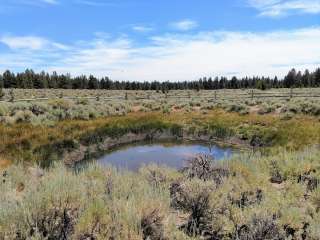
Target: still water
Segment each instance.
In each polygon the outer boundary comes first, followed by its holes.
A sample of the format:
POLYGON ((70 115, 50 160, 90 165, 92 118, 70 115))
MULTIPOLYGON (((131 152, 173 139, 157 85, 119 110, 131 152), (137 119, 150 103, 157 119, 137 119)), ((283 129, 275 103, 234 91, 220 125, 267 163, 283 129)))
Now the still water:
POLYGON ((185 165, 185 161, 198 154, 207 154, 213 156, 217 160, 229 158, 235 153, 235 149, 228 147, 223 147, 216 145, 209 145, 196 143, 155 143, 151 144, 143 143, 138 143, 117 148, 112 150, 102 157, 97 160, 98 164, 105 166, 112 166, 121 169, 136 171, 142 166, 154 163, 158 165, 171 167, 172 168, 179 169, 185 165))

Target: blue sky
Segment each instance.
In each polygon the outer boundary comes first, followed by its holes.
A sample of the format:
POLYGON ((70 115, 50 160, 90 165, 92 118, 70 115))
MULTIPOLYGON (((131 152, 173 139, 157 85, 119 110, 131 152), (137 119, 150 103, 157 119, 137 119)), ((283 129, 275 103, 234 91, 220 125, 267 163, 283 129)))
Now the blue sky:
POLYGON ((98 76, 109 76, 114 79, 125 80, 192 80, 203 76, 230 75, 276 75, 283 76, 292 66, 301 69, 308 68, 313 69, 320 65, 320 0, 196 0, 46 0, 0 0, 0 71, 7 69, 21 71, 27 68, 50 71, 69 72, 73 75, 93 73, 98 76))

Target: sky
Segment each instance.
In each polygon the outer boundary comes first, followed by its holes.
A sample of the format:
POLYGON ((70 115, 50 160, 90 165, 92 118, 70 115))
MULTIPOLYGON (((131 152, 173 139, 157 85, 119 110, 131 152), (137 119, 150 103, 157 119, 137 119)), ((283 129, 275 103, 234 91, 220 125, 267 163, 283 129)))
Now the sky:
POLYGON ((73 76, 84 74, 92 74, 98 77, 108 76, 115 80, 144 81, 174 81, 195 80, 204 76, 276 76, 283 77, 292 67, 301 70, 307 69, 314 70, 320 66, 320 0, 0 0, 0 71, 10 70, 16 72, 31 68, 38 72, 43 70, 48 72, 69 73, 73 76))

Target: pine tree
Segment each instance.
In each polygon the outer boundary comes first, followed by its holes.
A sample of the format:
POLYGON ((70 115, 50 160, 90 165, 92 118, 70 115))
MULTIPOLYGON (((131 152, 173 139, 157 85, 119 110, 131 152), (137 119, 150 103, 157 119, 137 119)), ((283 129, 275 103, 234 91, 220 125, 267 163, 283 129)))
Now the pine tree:
POLYGON ((88 88, 91 89, 99 89, 99 83, 98 81, 94 76, 90 75, 88 83, 88 88))
POLYGON ((302 80, 301 78, 302 84, 302 86, 305 87, 310 87, 311 83, 310 82, 310 74, 308 70, 305 70, 304 74, 302 76, 302 80))
POLYGON ((314 75, 314 79, 316 87, 320 87, 320 68, 319 68, 315 71, 314 75))
POLYGON ((284 85, 287 89, 288 88, 295 86, 296 82, 297 74, 295 69, 292 69, 287 75, 284 79, 284 85))
POLYGON ((228 89, 237 89, 241 88, 245 89, 252 88, 258 88, 263 89, 276 88, 307 87, 320 87, 320 67, 314 72, 309 72, 307 69, 303 74, 299 71, 292 69, 285 78, 280 80, 276 77, 272 78, 266 77, 246 77, 239 79, 236 77, 229 78, 225 77, 216 77, 213 81, 212 77, 204 77, 196 81, 161 82, 157 81, 148 82, 114 81, 106 77, 99 79, 91 75, 89 78, 85 75, 73 77, 68 74, 58 74, 54 72, 50 74, 44 72, 36 73, 31 69, 26 69, 24 72, 16 74, 8 70, 1 74, 0 75, 0 87, 4 88, 41 89, 51 88, 72 89, 97 89, 120 90, 154 90, 166 93, 170 90, 195 90, 199 91, 205 89, 205 90, 228 89))

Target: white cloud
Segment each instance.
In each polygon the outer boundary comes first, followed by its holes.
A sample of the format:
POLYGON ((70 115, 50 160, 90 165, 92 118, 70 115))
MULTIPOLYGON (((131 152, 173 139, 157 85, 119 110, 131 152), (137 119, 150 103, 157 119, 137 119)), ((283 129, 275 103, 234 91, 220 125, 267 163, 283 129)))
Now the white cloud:
POLYGON ((1 3, 2 7, 5 6, 15 6, 22 5, 39 6, 37 7, 48 5, 57 5, 62 4, 66 2, 69 2, 73 4, 80 4, 93 7, 113 6, 119 6, 120 4, 121 3, 115 1, 109 0, 110 1, 102 0, 70 0, 66 1, 62 0, 1 0, 1 3))
POLYGON ((45 39, 37 37, 30 36, 22 37, 5 36, 1 38, 0 39, 0 43, 1 41, 4 45, 5 44, 12 49, 24 49, 37 50, 41 49, 45 46, 47 41, 45 39))
POLYGON ((4 0, 4 4, 22 4, 29 5, 40 6, 45 4, 50 5, 55 5, 59 4, 59 0, 15 0, 7 1, 9 0, 4 0), (8 3, 5 2, 9 1, 8 2, 8 3))
POLYGON ((58 1, 56 0, 42 0, 42 2, 50 4, 58 4, 58 1))
POLYGON ((101 0, 73 0, 74 3, 81 4, 93 7, 112 6, 118 6, 119 4, 118 2, 101 0))
POLYGON ((153 31, 153 28, 148 26, 138 25, 136 25, 132 27, 132 31, 133 30, 137 32, 141 32, 143 33, 153 31))
POLYGON ((191 30, 197 27, 198 25, 198 23, 192 20, 186 19, 184 20, 183 20, 176 22, 171 23, 170 26, 175 29, 181 31, 186 31, 191 30))
POLYGON ((6 36, 0 37, 0 43, 2 43, 6 45, 13 50, 34 50, 55 49, 63 49, 67 47, 62 44, 53 42, 52 42, 44 38, 33 36, 12 36, 8 35, 6 36))
MULTIPOLYGON (((33 68, 38 71, 43 69, 48 71, 69 72, 74 75, 85 74, 94 74, 98 76, 109 76, 114 79, 123 80, 188 80, 197 79, 202 76, 230 75, 236 73, 237 76, 267 75, 272 76, 277 75, 282 76, 292 67, 300 69, 308 68, 313 69, 320 65, 320 47, 319 43, 320 35, 320 27, 299 29, 289 31, 281 31, 262 33, 238 32, 210 32, 194 34, 182 34, 153 36, 145 46, 136 47, 134 41, 127 38, 112 39, 98 38, 88 42, 81 42, 67 48, 56 48, 50 52, 36 51, 15 51, 11 53, 0 54, 0 59, 7 59, 7 61, 0 61, 1 71, 8 68, 22 70, 26 68, 33 68)), ((48 44, 53 48, 53 43, 48 44)))
POLYGON ((261 16, 275 17, 279 17, 288 15, 293 14, 316 14, 320 13, 320 0, 248 0, 250 6, 255 8, 259 11, 261 16))

